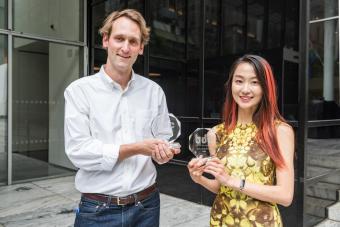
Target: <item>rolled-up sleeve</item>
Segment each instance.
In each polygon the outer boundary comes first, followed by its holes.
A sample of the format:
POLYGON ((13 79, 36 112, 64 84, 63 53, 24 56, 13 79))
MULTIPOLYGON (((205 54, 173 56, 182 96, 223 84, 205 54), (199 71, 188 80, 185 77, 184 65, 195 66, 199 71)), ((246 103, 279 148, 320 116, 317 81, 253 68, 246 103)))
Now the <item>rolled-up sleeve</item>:
POLYGON ((78 168, 88 171, 111 171, 118 160, 120 144, 107 144, 95 138, 91 135, 89 115, 90 111, 88 102, 80 87, 70 86, 64 91, 65 103, 65 121, 64 125, 65 147, 65 152, 72 163, 78 168))

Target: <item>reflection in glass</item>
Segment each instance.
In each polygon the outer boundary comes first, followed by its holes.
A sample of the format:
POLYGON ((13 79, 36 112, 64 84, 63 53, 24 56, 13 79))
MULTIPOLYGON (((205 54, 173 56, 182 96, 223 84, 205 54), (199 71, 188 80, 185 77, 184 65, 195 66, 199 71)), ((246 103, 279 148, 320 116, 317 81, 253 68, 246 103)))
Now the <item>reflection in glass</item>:
POLYGON ((298 1, 294 0, 287 0, 289 1, 285 1, 285 10, 283 11, 286 15, 285 19, 284 36, 284 46, 288 48, 291 48, 295 50, 298 50, 299 32, 299 22, 298 24, 299 18, 299 6, 298 1))
POLYGON ((4 35, 0 35, 0 184, 7 182, 7 154, 8 146, 7 146, 8 118, 7 104, 8 99, 7 78, 8 78, 7 71, 8 73, 7 66, 7 40, 4 35))
POLYGON ((268 41, 267 46, 267 48, 278 48, 282 46, 282 42, 281 38, 282 34, 282 11, 283 1, 268 1, 269 6, 268 25, 268 36, 266 37, 268 41))
POLYGON ((248 12, 247 17, 247 49, 252 51, 257 50, 263 48, 263 39, 264 13, 264 0, 253 0, 255 1, 248 2, 247 8, 248 12))
POLYGON ((293 121, 297 121, 298 119, 298 109, 299 111, 298 105, 299 101, 298 96, 298 84, 299 86, 298 79, 299 81, 298 71, 299 63, 286 60, 284 61, 283 62, 283 83, 283 105, 282 112, 281 112, 286 120, 293 121))
MULTIPOLYGON (((193 0, 189 0, 187 4, 188 4, 188 8, 187 13, 187 33, 188 39, 187 43, 188 55, 188 59, 198 59, 200 54, 201 43, 200 39, 201 29, 201 22, 200 1, 193 0)), ((198 64, 196 64, 196 69, 194 70, 198 70, 198 64)))
POLYGON ((58 44, 19 38, 15 38, 13 45, 13 126, 12 135, 13 139, 12 143, 13 151, 13 181, 53 175, 65 174, 66 170, 57 166, 72 168, 71 164, 64 153, 63 128, 64 99, 63 94, 65 88, 82 74, 83 64, 81 60, 83 56, 79 47, 69 46, 58 44))
POLYGON ((145 0, 128 0, 128 4, 127 8, 135 9, 142 13, 143 15, 144 9, 144 4, 145 0))
POLYGON ((185 49, 186 44, 185 33, 185 14, 184 1, 178 0, 168 2, 166 1, 162 1, 156 0, 151 5, 151 25, 150 54, 154 56, 160 56, 181 59, 185 58, 185 49))
POLYGON ((173 113, 177 116, 197 116, 200 110, 199 111, 200 100, 197 74, 191 73, 190 72, 186 74, 186 69, 184 63, 172 60, 170 61, 152 57, 150 60, 150 67, 149 78, 159 84, 163 89, 166 95, 169 112, 173 113))
POLYGON ((245 45, 244 27, 245 21, 244 5, 244 1, 226 0, 228 1, 223 1, 222 8, 223 6, 223 16, 224 20, 222 21, 223 27, 223 55, 231 54, 235 54, 244 51, 245 45))
POLYGON ((309 120, 326 119, 340 119, 340 92, 339 87, 340 83, 339 76, 339 48, 338 44, 339 40, 338 31, 338 19, 318 23, 314 23, 310 25, 309 73, 309 120))
POLYGON ((310 20, 316 20, 325 18, 329 17, 338 16, 338 1, 336 0, 326 0, 328 1, 322 0, 310 0, 310 20))
POLYGON ((5 29, 7 28, 7 1, 5 0, 0 0, 0 28, 5 29))
POLYGON ((67 40, 74 41, 83 41, 83 0, 54 1, 39 0, 31 1, 13 0, 13 18, 14 30, 18 32, 22 32, 67 40))
POLYGON ((218 56, 219 54, 220 48, 219 44, 221 43, 220 40, 220 15, 219 17, 221 5, 220 1, 214 0, 210 0, 212 1, 206 1, 206 6, 205 4, 206 9, 205 28, 205 46, 207 47, 205 50, 205 56, 206 58, 218 56))

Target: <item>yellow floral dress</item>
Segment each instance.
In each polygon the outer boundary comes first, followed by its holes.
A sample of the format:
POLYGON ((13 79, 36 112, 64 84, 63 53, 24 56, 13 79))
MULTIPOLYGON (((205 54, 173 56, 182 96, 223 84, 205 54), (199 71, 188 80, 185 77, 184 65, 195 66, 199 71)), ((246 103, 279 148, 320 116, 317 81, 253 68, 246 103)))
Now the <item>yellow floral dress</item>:
MULTIPOLYGON (((229 175, 243 179, 247 182, 251 182, 259 184, 270 185, 274 185, 275 171, 275 165, 269 156, 261 150, 255 139, 257 128, 253 123, 248 124, 238 124, 232 132, 227 135, 223 123, 215 127, 217 136, 219 139, 217 146, 217 157, 220 158, 225 165, 225 170, 229 175)), ((231 188, 225 186, 221 186, 213 204, 211 209, 210 226, 215 227, 227 227, 231 226, 250 227, 281 227, 282 223, 280 214, 277 205, 272 203, 257 200, 231 188)))

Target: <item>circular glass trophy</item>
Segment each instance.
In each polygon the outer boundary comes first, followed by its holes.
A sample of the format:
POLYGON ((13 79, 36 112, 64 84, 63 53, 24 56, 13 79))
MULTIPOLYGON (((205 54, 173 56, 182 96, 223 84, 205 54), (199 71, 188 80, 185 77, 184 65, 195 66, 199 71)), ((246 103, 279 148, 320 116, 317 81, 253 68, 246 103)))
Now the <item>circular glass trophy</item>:
POLYGON ((171 148, 176 149, 178 149, 182 146, 177 142, 174 141, 181 135, 181 124, 179 120, 172 114, 171 113, 169 114, 162 114, 158 115, 152 120, 151 127, 151 133, 154 138, 162 139, 168 141, 171 148))
POLYGON ((216 155, 216 151, 218 142, 219 140, 214 130, 215 129, 207 128, 197 128, 194 132, 189 135, 189 150, 198 158, 209 158, 216 155))

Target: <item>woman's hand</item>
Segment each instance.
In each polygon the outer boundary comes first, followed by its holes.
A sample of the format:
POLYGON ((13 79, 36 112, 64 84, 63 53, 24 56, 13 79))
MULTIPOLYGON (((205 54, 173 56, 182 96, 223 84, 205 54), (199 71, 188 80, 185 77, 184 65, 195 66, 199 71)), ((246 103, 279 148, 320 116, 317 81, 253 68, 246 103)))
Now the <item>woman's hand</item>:
POLYGON ((206 162, 206 163, 204 167, 204 172, 208 173, 214 176, 217 181, 222 185, 226 186, 230 186, 230 185, 232 178, 226 173, 224 164, 221 161, 221 160, 215 157, 206 162))
POLYGON ((194 158, 189 162, 187 166, 191 177, 194 182, 196 183, 200 183, 203 176, 202 176, 204 168, 204 164, 206 163, 206 160, 202 158, 194 158))

